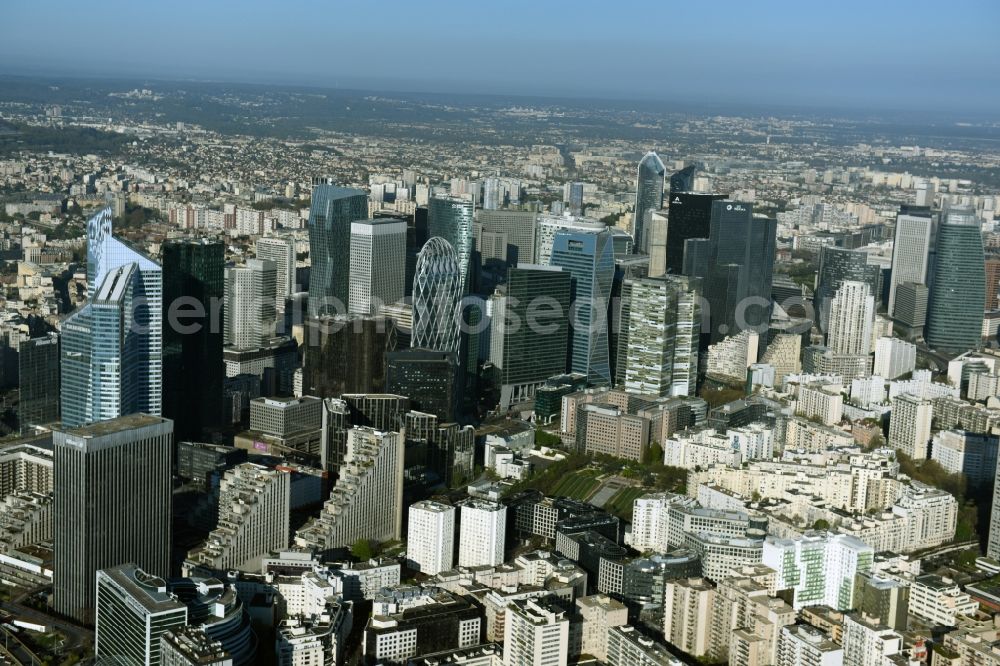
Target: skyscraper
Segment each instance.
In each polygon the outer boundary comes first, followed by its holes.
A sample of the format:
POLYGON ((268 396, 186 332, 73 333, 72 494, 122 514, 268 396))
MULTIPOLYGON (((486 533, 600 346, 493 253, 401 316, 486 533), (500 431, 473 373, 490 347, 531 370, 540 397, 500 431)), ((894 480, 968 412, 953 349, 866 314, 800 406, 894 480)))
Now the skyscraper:
MULTIPOLYGON (((668 273, 679 274, 684 272, 684 260, 685 244, 688 239, 709 238, 711 228, 712 205, 715 200, 725 199, 723 194, 704 194, 685 191, 677 192, 671 190, 668 206, 668 219, 666 249, 666 266, 668 273)), ((698 273, 684 273, 695 276, 698 273)))
POLYGON ((224 297, 224 246, 222 242, 201 239, 171 241, 163 245, 164 287, 164 366, 163 415, 175 421, 175 433, 179 439, 192 439, 200 437, 204 429, 216 426, 221 422, 224 374, 222 321, 213 320, 213 313, 219 313, 216 304, 224 297), (198 307, 206 314, 200 319, 186 319, 184 314, 194 312, 198 307), (175 322, 171 322, 171 308, 175 309, 175 322))
POLYGON ((88 293, 93 295, 91 301, 68 317, 63 324, 60 398, 63 424, 70 427, 139 412, 159 415, 162 408, 162 272, 160 266, 112 236, 111 209, 107 207, 87 222, 88 242, 88 293))
POLYGON ((404 294, 406 237, 407 227, 405 220, 386 218, 360 221, 351 222, 350 275, 348 311, 353 314, 366 315, 378 314, 382 305, 391 305, 402 301, 404 294))
POLYGON ((476 221, 483 231, 503 235, 506 239, 507 247, 504 258, 513 265, 532 263, 535 251, 535 230, 538 214, 530 211, 505 210, 479 210, 476 215, 476 221))
POLYGON ((506 507, 501 504, 474 498, 469 498, 460 503, 460 533, 458 563, 460 567, 485 566, 496 566, 504 562, 504 550, 506 530, 506 507))
POLYGON ((817 287, 814 299, 818 317, 824 327, 831 300, 844 281, 864 282, 869 285, 871 295, 877 298, 880 293, 880 267, 869 263, 869 254, 861 250, 824 246, 820 252, 817 287))
POLYGON ((242 266, 225 269, 225 298, 224 303, 225 343, 240 349, 254 349, 262 346, 275 335, 276 325, 276 309, 275 305, 276 285, 276 268, 274 263, 268 260, 250 259, 242 266))
POLYGON ((634 240, 633 252, 646 252, 647 240, 645 232, 646 217, 649 212, 662 208, 665 179, 665 167, 656 152, 650 151, 638 162, 636 196, 633 223, 630 231, 634 240))
POLYGON ((711 319, 710 341, 715 342, 746 328, 762 333, 770 321, 772 279, 776 240, 776 220, 753 216, 752 204, 730 201, 714 201, 712 210, 708 272, 706 287, 711 319))
POLYGON ((888 313, 891 318, 895 313, 896 290, 901 283, 909 282, 927 284, 928 263, 933 225, 933 219, 929 208, 905 207, 897 214, 893 249, 888 308, 888 313))
POLYGON ((971 208, 954 206, 942 212, 943 219, 938 228, 935 259, 934 281, 929 294, 928 312, 925 336, 929 346, 940 351, 956 354, 980 347, 985 296, 985 258, 979 222, 971 208))
POLYGON ((446 239, 435 236, 426 243, 418 257, 413 287, 413 321, 411 346, 437 351, 458 352, 460 338, 459 307, 462 296, 463 272, 461 261, 453 246, 446 239))
POLYGON ((584 191, 584 184, 580 182, 572 182, 568 184, 568 204, 572 215, 583 215, 584 191))
POLYGON ((53 511, 54 573, 53 605, 57 612, 85 623, 93 622, 96 572, 100 570, 130 561, 150 574, 163 577, 169 573, 171 512, 171 468, 173 424, 169 420, 142 414, 134 414, 78 428, 53 431, 54 459, 54 485, 57 489, 53 511))
POLYGON ((295 241, 288 237, 265 237, 257 240, 256 245, 256 259, 273 261, 276 268, 276 309, 280 312, 284 312, 285 299, 296 292, 296 262, 295 241))
POLYGON ((533 399, 536 390, 550 377, 565 372, 569 337, 568 317, 571 306, 571 273, 563 268, 528 264, 509 269, 507 282, 500 295, 494 297, 490 360, 499 373, 501 388, 500 406, 504 409, 515 403, 533 399))
POLYGON ((622 292, 622 325, 618 345, 617 384, 632 392, 662 396, 683 396, 694 395, 697 383, 699 339, 701 326, 700 291, 700 279, 683 276, 665 276, 660 278, 631 279, 625 281, 622 292))
POLYGON ((694 180, 696 169, 696 165, 689 165, 672 174, 669 179, 669 191, 671 195, 682 192, 690 192, 694 187, 694 180))
POLYGON ((367 195, 361 190, 322 184, 314 187, 308 224, 310 255, 309 306, 308 311, 311 316, 345 313, 349 296, 350 236, 350 222, 368 217, 367 195))
POLYGON ((442 238, 453 247, 460 271, 459 293, 463 295, 473 290, 475 276, 473 263, 474 243, 473 225, 474 217, 474 202, 471 198, 449 197, 431 197, 428 206, 428 230, 430 236, 442 238))
POLYGON ((870 286, 865 282, 843 281, 832 298, 829 317, 827 324, 827 346, 837 354, 866 355, 872 352, 872 331, 875 314, 874 298, 871 293, 870 286))
POLYGON ((443 422, 452 422, 456 417, 456 410, 459 399, 458 368, 458 359, 456 353, 425 350, 417 348, 408 348, 386 353, 386 392, 409 396, 413 409, 436 415, 443 422))
POLYGON ((384 390, 386 369, 385 362, 386 353, 396 349, 396 337, 395 326, 392 320, 383 316, 370 316, 349 315, 340 317, 323 317, 307 320, 305 326, 306 339, 303 372, 303 383, 304 393, 322 398, 337 397, 344 393, 379 393, 384 390))
POLYGON ((32 426, 52 424, 60 419, 60 402, 54 398, 59 395, 60 379, 60 343, 58 334, 50 333, 44 336, 21 341, 18 354, 19 384, 18 421, 21 434, 28 432, 32 426))
POLYGON ((572 309, 568 314, 572 328, 569 363, 569 370, 586 375, 590 383, 608 386, 612 381, 607 317, 615 268, 614 251, 610 232, 606 228, 601 230, 565 230, 557 233, 554 240, 550 265, 560 267, 570 273, 572 309))

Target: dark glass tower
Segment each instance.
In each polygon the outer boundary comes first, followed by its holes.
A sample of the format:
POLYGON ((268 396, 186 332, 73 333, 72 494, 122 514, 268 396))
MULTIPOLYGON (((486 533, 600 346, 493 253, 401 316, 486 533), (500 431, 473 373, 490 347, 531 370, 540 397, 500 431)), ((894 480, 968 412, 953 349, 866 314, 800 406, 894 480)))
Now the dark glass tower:
POLYGON ((645 234, 646 217, 649 212, 662 209, 665 178, 665 167, 656 153, 652 151, 643 156, 638 165, 636 197, 633 224, 631 231, 634 241, 633 252, 645 252, 647 241, 645 234))
POLYGON ((473 264, 474 242, 473 226, 474 216, 474 202, 470 199, 451 197, 430 198, 428 209, 428 237, 440 237, 447 241, 454 249, 461 270, 460 293, 464 295, 474 290, 472 277, 476 274, 473 264))
POLYGON ((221 424, 225 367, 223 359, 223 332, 221 322, 211 322, 211 313, 218 310, 212 306, 224 297, 224 245, 220 242, 203 239, 171 241, 163 246, 164 298, 164 371, 163 414, 174 421, 175 433, 179 439, 196 439, 206 430, 221 424), (184 315, 200 307, 206 314, 203 319, 185 319, 184 315), (171 307, 177 314, 177 325, 171 321, 171 307))
POLYGON ((712 206, 714 201, 724 199, 723 195, 685 192, 671 192, 668 205, 668 215, 666 257, 666 268, 668 273, 679 274, 684 273, 684 260, 685 244, 688 239, 709 238, 711 226, 712 206))
POLYGON ((971 208, 954 206, 943 212, 937 235, 935 280, 930 290, 925 335, 928 345, 937 350, 955 354, 978 348, 981 342, 985 288, 985 259, 980 224, 971 208))
POLYGON ((60 417, 59 402, 58 398, 60 383, 60 363, 59 336, 53 332, 45 336, 22 341, 19 347, 18 361, 19 369, 19 395, 18 416, 20 431, 25 434, 31 426, 48 424, 58 421, 60 417))
POLYGON ((368 207, 367 196, 362 190, 325 185, 317 185, 313 191, 308 226, 311 266, 309 285, 309 315, 346 314, 349 294, 350 238, 351 221, 368 218, 368 207))
POLYGON ((776 239, 776 220, 753 216, 751 204, 732 201, 714 201, 712 211, 710 237, 710 254, 708 264, 708 297, 711 321, 710 341, 715 342, 746 328, 763 332, 769 323, 771 310, 771 292, 776 239))
POLYGON ((670 194, 674 194, 682 192, 691 192, 694 188, 694 178, 696 169, 695 165, 689 165, 671 175, 669 181, 669 190, 670 194))

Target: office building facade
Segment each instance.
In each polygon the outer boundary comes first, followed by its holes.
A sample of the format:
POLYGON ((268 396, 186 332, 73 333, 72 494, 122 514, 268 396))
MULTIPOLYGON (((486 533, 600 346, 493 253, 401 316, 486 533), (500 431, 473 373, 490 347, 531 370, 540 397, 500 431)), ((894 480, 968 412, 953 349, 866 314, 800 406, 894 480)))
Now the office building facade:
POLYGON ((21 341, 19 346, 18 361, 19 387, 18 420, 19 427, 22 434, 29 432, 33 426, 41 426, 57 422, 60 417, 60 401, 55 398, 60 392, 60 343, 59 334, 50 333, 44 336, 21 341))
POLYGON ((407 226, 404 220, 385 218, 351 222, 349 297, 348 309, 351 314, 368 315, 379 314, 382 305, 391 305, 402 301, 404 294, 405 264, 400 262, 405 253, 407 226))
POLYGON ((929 292, 928 313, 925 335, 928 345, 932 348, 948 354, 957 354, 980 347, 985 293, 985 258, 979 220, 971 208, 955 206, 942 212, 944 218, 938 228, 936 243, 934 281, 929 292))
POLYGON ((452 245, 444 238, 435 236, 428 240, 418 255, 413 287, 413 300, 411 346, 435 351, 459 353, 460 340, 460 305, 463 293, 463 270, 460 256, 452 245))
POLYGON ((645 230, 648 213, 662 208, 665 182, 665 168, 657 153, 650 151, 640 161, 637 168, 637 180, 635 206, 632 226, 630 231, 634 241, 634 252, 646 252, 648 240, 645 230))
POLYGON ((311 268, 310 272, 308 310, 310 316, 345 314, 349 296, 350 243, 351 222, 368 218, 368 197, 362 190, 322 184, 313 188, 308 227, 311 268))

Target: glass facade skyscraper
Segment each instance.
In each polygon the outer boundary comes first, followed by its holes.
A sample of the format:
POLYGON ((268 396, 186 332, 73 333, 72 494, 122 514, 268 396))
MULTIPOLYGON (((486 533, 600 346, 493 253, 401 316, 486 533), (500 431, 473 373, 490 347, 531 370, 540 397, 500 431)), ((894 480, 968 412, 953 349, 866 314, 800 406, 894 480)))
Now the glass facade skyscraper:
POLYGON ((691 192, 694 188, 694 180, 696 169, 696 165, 689 165, 671 175, 669 179, 669 190, 670 194, 674 194, 682 192, 691 192))
POLYGON ((459 308, 462 295, 462 277, 464 272, 455 249, 446 239, 434 236, 426 243, 418 256, 413 288, 411 347, 444 352, 459 352, 460 335, 459 308))
MULTIPOLYGON (((170 241, 163 246, 164 312, 164 370, 163 415, 175 421, 175 432, 179 438, 190 439, 199 437, 203 430, 220 424, 222 417, 222 401, 225 366, 223 359, 223 333, 221 321, 213 321, 210 313, 218 311, 215 306, 224 296, 224 246, 223 242, 199 239, 170 241), (171 304, 184 301, 201 303, 207 315, 196 330, 173 326, 168 320, 171 304)), ((180 319, 185 326, 192 322, 180 319)), ((179 312, 190 312, 186 307, 179 312)))
POLYGON ((669 197, 666 251, 666 267, 668 273, 679 274, 684 273, 684 257, 686 241, 690 239, 707 239, 710 234, 713 201, 724 199, 724 195, 672 191, 669 197))
POLYGON ((349 295, 350 242, 351 222, 368 218, 368 197, 362 190, 323 184, 314 187, 308 224, 311 265, 310 269, 308 311, 311 316, 346 314, 349 295))
POLYGON ((460 291, 463 295, 473 291, 475 270, 473 263, 474 241, 474 203, 472 199, 456 197, 434 197, 429 200, 428 209, 428 232, 431 237, 438 237, 448 242, 454 250, 461 272, 460 291))
POLYGON ((608 316, 609 304, 615 272, 615 258, 611 232, 606 228, 602 230, 567 230, 558 232, 554 238, 550 265, 561 267, 571 274, 572 308, 569 313, 570 332, 569 370, 586 375, 590 383, 597 385, 610 385, 612 381, 609 344, 608 316))
POLYGON ((928 313, 925 334, 928 345, 937 350, 949 353, 959 353, 979 347, 981 343, 985 286, 985 256, 979 222, 971 208, 954 206, 941 213, 943 218, 937 232, 935 280, 929 294, 928 313))
POLYGON ((160 415, 162 407, 162 328, 163 294, 162 272, 159 265, 112 236, 111 211, 108 207, 88 220, 88 291, 92 299, 64 321, 61 355, 61 409, 63 425, 71 427, 139 412, 160 415))
POLYGON ((637 184, 634 217, 631 231, 634 241, 633 252, 645 252, 646 244, 644 229, 647 213, 662 208, 665 179, 665 167, 656 152, 650 151, 640 160, 637 170, 637 184))
POLYGON ((21 433, 26 433, 32 426, 50 424, 59 420, 60 414, 60 403, 52 397, 59 395, 60 379, 60 340, 58 334, 50 333, 45 336, 21 341, 18 354, 19 384, 18 420, 21 433))

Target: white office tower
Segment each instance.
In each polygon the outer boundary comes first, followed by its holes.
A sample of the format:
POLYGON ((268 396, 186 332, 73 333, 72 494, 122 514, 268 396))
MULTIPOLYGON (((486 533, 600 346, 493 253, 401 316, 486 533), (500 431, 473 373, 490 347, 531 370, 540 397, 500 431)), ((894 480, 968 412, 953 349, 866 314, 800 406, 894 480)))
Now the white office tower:
POLYGON ((274 262, 267 260, 249 259, 244 266, 225 269, 225 287, 224 310, 225 333, 224 342, 239 349, 255 349, 262 346, 275 335, 276 319, 276 270, 274 262))
POLYGON ((296 292, 296 259, 295 244, 293 238, 275 237, 259 238, 256 244, 256 259, 272 261, 275 265, 276 275, 276 309, 283 313, 285 298, 296 292))
POLYGON ((407 559, 409 567, 426 575, 433 575, 452 569, 453 565, 455 510, 453 506, 429 500, 413 503, 409 508, 407 546, 407 559))
POLYGON ((398 303, 404 298, 406 242, 407 225, 404 220, 382 218, 355 221, 351 223, 350 250, 350 273, 348 309, 350 313, 364 315, 378 314, 380 306, 398 303))
POLYGON ((505 621, 503 662, 504 666, 565 666, 568 662, 570 622, 565 611, 557 604, 546 598, 515 600, 507 608, 505 621))
POLYGON ((843 649, 822 632, 808 625, 792 625, 782 627, 778 640, 776 666, 843 666, 843 649))
POLYGON ((893 249, 888 312, 891 318, 894 314, 897 287, 906 282, 926 284, 933 220, 929 212, 922 212, 915 214, 900 212, 897 216, 893 249))
POLYGON ((920 461, 927 459, 927 447, 931 434, 931 429, 933 414, 933 404, 931 400, 922 399, 910 394, 902 394, 893 399, 890 414, 888 445, 892 448, 900 451, 915 460, 920 461))
POLYGON ((458 565, 462 567, 487 566, 496 566, 504 563, 504 545, 506 529, 506 508, 501 504, 473 498, 460 502, 460 535, 458 565))
POLYGON ((872 330, 875 314, 875 303, 869 285, 863 282, 845 281, 836 292, 831 302, 827 333, 827 346, 837 354, 858 355, 866 355, 871 353, 872 341, 872 330))
POLYGON ((715 588, 710 582, 702 578, 668 580, 665 587, 663 614, 664 620, 663 635, 666 640, 692 656, 699 657, 706 655, 711 647, 710 643, 712 611, 714 600, 715 588))
POLYGON ((404 461, 403 438, 399 432, 383 432, 367 427, 356 427, 349 430, 347 436, 347 452, 339 471, 340 475, 319 517, 312 520, 295 535, 296 546, 315 548, 322 552, 351 546, 360 539, 380 541, 398 540, 401 535, 401 516, 404 461))
POLYGON ((825 605, 837 610, 848 610, 854 607, 854 581, 856 573, 865 573, 871 570, 874 554, 873 548, 855 537, 841 534, 809 532, 800 537, 792 539, 781 539, 768 535, 763 544, 762 563, 776 571, 776 590, 792 589, 793 593, 793 607, 797 610, 807 606, 825 605))
POLYGON ((219 513, 217 527, 210 534, 205 544, 191 551, 188 556, 188 563, 219 572, 235 569, 246 571, 260 571, 260 557, 288 546, 290 499, 290 473, 251 463, 243 463, 226 472, 219 485, 219 513))
POLYGON ((874 361, 873 374, 888 380, 896 379, 908 373, 912 373, 916 366, 916 345, 894 337, 880 337, 876 340, 874 361))
POLYGON ((894 662, 889 658, 900 653, 903 646, 902 636, 887 626, 881 624, 874 618, 853 613, 844 614, 842 642, 844 653, 843 666, 883 666, 894 662))

